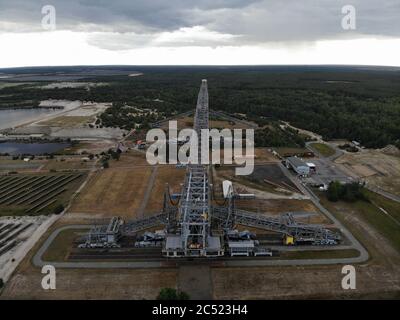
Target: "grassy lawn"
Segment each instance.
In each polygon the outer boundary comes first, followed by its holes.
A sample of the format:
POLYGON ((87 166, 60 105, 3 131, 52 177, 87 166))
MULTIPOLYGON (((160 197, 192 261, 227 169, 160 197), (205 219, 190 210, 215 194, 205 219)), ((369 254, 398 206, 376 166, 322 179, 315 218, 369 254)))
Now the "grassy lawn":
POLYGON ((366 190, 364 192, 373 204, 382 208, 386 211, 387 211, 390 216, 400 223, 400 203, 393 201, 392 201, 373 192, 366 190))
POLYGON ((90 146, 90 143, 79 142, 69 147, 67 147, 61 151, 57 152, 57 154, 66 155, 73 155, 77 153, 80 150, 91 147, 90 146))
POLYGON ((22 216, 26 215, 25 211, 27 210, 24 208, 12 207, 8 207, 0 206, 0 216, 22 216))
POLYGON ((338 210, 335 208, 336 204, 346 210, 343 214, 356 214, 364 220, 387 239, 393 246, 395 248, 400 251, 400 225, 395 222, 393 218, 398 221, 400 213, 400 204, 371 192, 365 191, 371 202, 363 201, 358 201, 351 203, 341 201, 336 203, 329 202, 324 196, 321 197, 322 203, 329 210, 333 212, 338 210), (387 211, 388 215, 381 211, 376 205, 377 205, 383 208, 387 211))
POLYGON ((81 236, 88 232, 89 229, 68 229, 59 233, 58 235, 51 244, 48 249, 43 255, 43 261, 66 261, 67 256, 70 251, 72 247, 73 241, 80 236, 81 236))
POLYGON ((327 157, 331 156, 335 154, 335 150, 328 145, 327 144, 319 143, 314 143, 310 144, 311 147, 319 152, 322 156, 327 157))

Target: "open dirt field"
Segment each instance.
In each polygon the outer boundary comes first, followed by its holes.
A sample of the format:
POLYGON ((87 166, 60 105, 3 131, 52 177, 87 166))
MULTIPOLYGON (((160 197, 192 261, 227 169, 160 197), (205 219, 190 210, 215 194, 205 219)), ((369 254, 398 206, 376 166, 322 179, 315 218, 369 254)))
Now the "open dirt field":
POLYGON ((164 166, 159 166, 157 171, 154 184, 151 193, 149 200, 145 209, 145 214, 150 214, 161 211, 163 206, 163 197, 166 183, 169 183, 171 193, 181 193, 181 185, 184 181, 184 178, 186 173, 186 169, 182 168, 178 169, 173 165, 166 165, 164 166))
POLYGON ((1 298, 10 299, 29 299, 33 297, 36 299, 136 299, 156 299, 161 288, 168 287, 175 287, 177 275, 175 270, 123 270, 74 270, 60 269, 57 273, 57 286, 56 290, 45 290, 41 289, 41 280, 43 276, 38 268, 30 271, 21 272, 15 276, 10 284, 3 293, 1 298))
POLYGON ((72 158, 67 158, 62 161, 59 159, 44 160, 43 163, 44 164, 40 167, 40 171, 59 170, 89 170, 94 164, 95 160, 85 161, 87 162, 82 161, 81 157, 74 157, 72 158))
POLYGON ((356 266, 357 278, 357 289, 351 292, 341 289, 341 283, 343 275, 341 274, 342 266, 338 265, 336 266, 294 267, 284 267, 276 268, 272 267, 258 268, 228 268, 212 269, 212 279, 214 291, 214 298, 219 299, 287 299, 291 298, 302 299, 331 299, 348 297, 349 298, 380 298, 400 296, 399 285, 400 282, 399 275, 394 274, 395 270, 391 268, 389 274, 387 269, 376 266, 366 268, 365 264, 356 266))
POLYGON ((257 212, 261 214, 272 215, 279 215, 286 212, 305 212, 314 213, 312 215, 297 218, 295 219, 304 222, 308 223, 325 224, 329 224, 330 222, 313 204, 310 200, 282 199, 270 199, 266 200, 262 199, 256 199, 252 200, 236 200, 235 203, 236 207, 240 209, 257 212))
POLYGON ((140 152, 135 150, 130 150, 126 153, 122 153, 120 158, 119 161, 113 161, 113 162, 109 164, 114 168, 129 168, 127 167, 133 168, 137 166, 144 166, 151 167, 147 162, 145 153, 140 152))
POLYGON ((70 147, 66 148, 63 150, 64 154, 81 154, 86 152, 87 153, 98 154, 104 151, 105 152, 109 150, 110 148, 114 148, 117 144, 113 141, 109 140, 98 140, 94 141, 92 140, 88 140, 86 141, 82 141, 75 145, 70 147))
POLYGON ((377 186, 386 191, 395 194, 400 195, 400 157, 385 154, 376 150, 362 150, 361 152, 353 154, 346 153, 335 161, 346 173, 356 178, 366 181, 372 185, 377 186))
POLYGON ((9 157, 2 157, 0 160, 0 173, 5 173, 13 171, 22 172, 36 172, 42 165, 46 163, 45 161, 41 161, 36 159, 32 161, 26 162, 22 160, 12 160, 6 159, 9 157))
POLYGON ((76 213, 93 214, 93 218, 106 218, 118 215, 124 218, 130 219, 134 218, 141 203, 146 189, 146 182, 149 178, 151 173, 150 167, 143 167, 134 169, 112 168, 99 171, 86 186, 74 202, 70 212, 76 213))

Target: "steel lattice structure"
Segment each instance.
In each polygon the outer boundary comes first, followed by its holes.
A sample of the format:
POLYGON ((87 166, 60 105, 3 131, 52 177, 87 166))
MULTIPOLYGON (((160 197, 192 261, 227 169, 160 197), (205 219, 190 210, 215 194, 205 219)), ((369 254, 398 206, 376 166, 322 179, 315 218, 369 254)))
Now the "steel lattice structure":
MULTIPOLYGON (((181 226, 181 238, 184 255, 189 256, 206 256, 207 242, 210 230, 210 196, 208 174, 208 166, 201 164, 194 164, 188 163, 187 171, 179 208, 178 213, 181 226)), ((209 128, 209 113, 208 98, 207 81, 203 80, 198 97, 196 110, 194 120, 194 129, 197 133, 197 137, 201 138, 201 130, 209 128)), ((199 139, 197 154, 198 163, 200 163, 201 155, 201 139, 199 139)))
MULTIPOLYGON (((340 240, 340 235, 330 230, 317 225, 298 223, 289 212, 277 217, 271 217, 237 209, 235 205, 235 196, 233 190, 223 206, 212 205, 212 187, 209 182, 209 165, 200 162, 202 150, 201 131, 209 128, 209 107, 207 81, 203 79, 198 97, 194 120, 194 129, 198 136, 197 163, 189 162, 180 198, 176 203, 172 201, 168 184, 165 189, 163 212, 149 217, 129 221, 120 228, 120 232, 124 235, 131 235, 146 229, 162 225, 167 227, 168 234, 164 245, 163 252, 166 256, 187 257, 220 256, 224 254, 221 236, 211 234, 211 229, 219 231, 228 231, 238 224, 267 230, 293 237, 296 243, 304 242, 315 244, 337 244, 340 240)), ((91 233, 94 237, 98 233, 96 228, 91 233)), ((209 149, 207 144, 203 149, 209 149)))

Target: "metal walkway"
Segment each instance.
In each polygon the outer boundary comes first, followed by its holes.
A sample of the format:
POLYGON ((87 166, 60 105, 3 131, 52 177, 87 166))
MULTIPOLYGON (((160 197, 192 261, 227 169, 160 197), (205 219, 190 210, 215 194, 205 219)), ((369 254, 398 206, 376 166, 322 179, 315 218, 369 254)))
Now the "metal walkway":
MULTIPOLYGON (((193 164, 189 163, 187 170, 186 176, 181 199, 178 211, 178 219, 181 225, 181 237, 182 247, 185 256, 205 256, 207 253, 207 242, 210 231, 210 205, 208 173, 208 166, 200 164, 193 164)), ((201 163, 201 152, 202 148, 201 139, 201 129, 209 129, 209 113, 208 98, 207 81, 203 80, 198 97, 196 111, 194 119, 194 127, 199 141, 197 153, 197 157, 198 163, 201 163)))

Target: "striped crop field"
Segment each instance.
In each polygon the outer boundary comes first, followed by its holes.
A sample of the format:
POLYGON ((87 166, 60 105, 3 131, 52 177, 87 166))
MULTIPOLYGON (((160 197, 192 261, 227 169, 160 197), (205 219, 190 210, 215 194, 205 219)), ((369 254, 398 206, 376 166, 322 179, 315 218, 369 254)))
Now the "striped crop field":
POLYGON ((61 205, 65 206, 68 202, 72 195, 83 181, 85 175, 81 173, 71 172, 66 173, 32 174, 17 174, 0 176, 0 216, 11 215, 40 215, 53 213, 55 209, 61 205))

